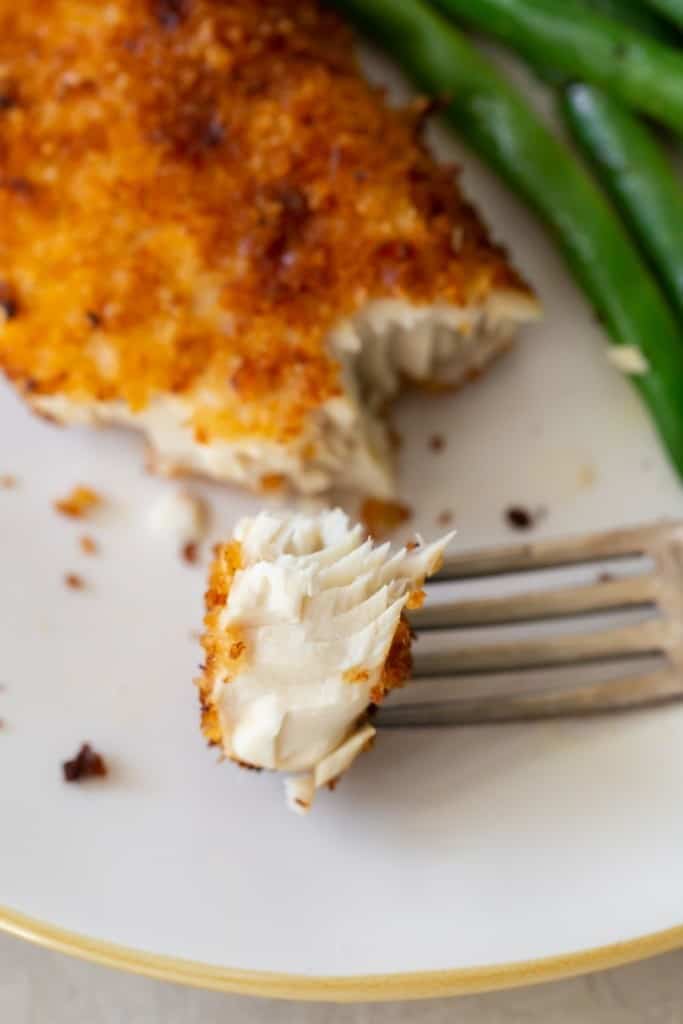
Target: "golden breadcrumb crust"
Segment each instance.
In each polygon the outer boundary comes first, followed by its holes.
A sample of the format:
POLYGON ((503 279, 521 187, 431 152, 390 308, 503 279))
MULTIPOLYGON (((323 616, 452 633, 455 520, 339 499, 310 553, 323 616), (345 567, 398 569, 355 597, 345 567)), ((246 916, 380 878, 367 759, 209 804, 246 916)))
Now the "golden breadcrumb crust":
POLYGON ((245 644, 237 628, 221 629, 219 623, 221 613, 226 604, 234 575, 242 565, 242 552, 239 542, 232 541, 216 545, 213 562, 210 568, 208 588, 205 595, 204 632, 200 640, 205 653, 203 674, 195 681, 199 691, 202 730, 210 745, 220 745, 222 734, 218 711, 212 699, 213 688, 216 676, 229 662, 231 669, 238 671, 247 653, 245 644))
POLYGON ((248 434, 283 441, 297 436, 308 413, 341 389, 338 367, 322 345, 329 328, 373 297, 403 297, 417 303, 476 303, 496 288, 526 289, 453 184, 453 169, 437 168, 419 140, 419 111, 391 111, 358 71, 348 28, 310 0, 43 0, 0 1, 0 322, 0 366, 26 393, 62 394, 78 401, 122 399, 138 411, 160 392, 191 397, 198 441, 248 434))
POLYGON ((378 705, 391 690, 404 685, 410 678, 412 671, 412 659, 411 650, 413 634, 407 621, 402 614, 392 641, 379 683, 372 689, 371 698, 373 704, 378 705))

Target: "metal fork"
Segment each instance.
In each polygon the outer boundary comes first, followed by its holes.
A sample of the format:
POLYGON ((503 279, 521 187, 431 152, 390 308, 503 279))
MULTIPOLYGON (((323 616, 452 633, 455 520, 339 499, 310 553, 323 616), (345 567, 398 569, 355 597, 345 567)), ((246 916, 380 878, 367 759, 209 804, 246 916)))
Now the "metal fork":
POLYGON ((439 573, 430 581, 426 605, 409 616, 418 640, 431 636, 435 650, 415 650, 413 680, 396 703, 393 693, 372 719, 378 727, 406 727, 519 721, 632 709, 683 699, 683 521, 668 521, 646 526, 474 552, 448 558, 439 573), (514 573, 532 573, 534 582, 548 576, 546 570, 593 565, 592 582, 541 589, 534 585, 524 593, 484 598, 438 600, 443 583, 459 583, 488 577, 490 583, 514 573), (464 628, 486 634, 491 626, 533 624, 560 628, 560 633, 485 643, 459 639, 464 628), (574 617, 624 613, 641 615, 640 621, 589 630, 578 618, 580 629, 570 634, 561 632, 574 617), (476 688, 495 677, 502 683, 502 690, 492 696, 477 695, 476 688), (586 672, 606 667, 617 677, 586 681, 586 672), (464 676, 475 684, 475 696, 463 696, 464 676), (568 687, 557 686, 558 670, 571 678, 568 687), (433 690, 438 679, 437 699, 423 698, 420 691, 433 690), (530 677, 541 677, 542 689, 530 689, 530 677), (639 559, 637 575, 624 559, 639 559), (605 574, 604 569, 613 566, 620 577, 605 574), (654 668, 641 666, 656 657, 659 663, 654 668))

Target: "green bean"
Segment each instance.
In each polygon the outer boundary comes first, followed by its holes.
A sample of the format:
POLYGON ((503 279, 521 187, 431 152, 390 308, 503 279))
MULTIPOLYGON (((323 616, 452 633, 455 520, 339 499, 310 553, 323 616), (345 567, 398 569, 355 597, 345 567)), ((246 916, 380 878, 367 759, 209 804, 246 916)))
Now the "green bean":
POLYGON ((623 21, 639 31, 653 36, 663 42, 673 43, 677 34, 674 28, 644 3, 639 0, 582 0, 585 6, 605 15, 623 21))
POLYGON ((683 30, 683 0, 646 0, 649 4, 676 24, 683 30))
POLYGON ((565 118, 577 141, 589 156, 597 173, 639 242, 644 253, 658 273, 671 302, 683 325, 683 188, 649 129, 635 116, 607 94, 593 86, 577 83, 566 88, 562 96, 561 105, 565 118))
MULTIPOLYGON (((560 90, 560 110, 576 141, 589 158, 595 170, 660 279, 674 309, 683 324, 683 189, 650 129, 620 103, 595 86, 581 83, 572 83, 560 90)), ((616 13, 632 26, 669 38, 676 31, 636 0, 581 0, 586 4, 609 14, 616 13)), ((548 83, 558 85, 556 72, 547 65, 534 69, 548 83)))
POLYGON ((446 13, 498 38, 520 52, 531 62, 551 66, 568 80, 588 81, 603 87, 627 105, 643 111, 683 133, 683 53, 635 29, 624 19, 619 20, 589 9, 579 0, 474 0, 435 0, 436 5, 446 13))
MULTIPOLYGON (((615 17, 639 31, 644 32, 664 42, 670 42, 676 38, 676 30, 638 0, 579 0, 586 10, 595 11, 611 17, 615 17)), ((550 85, 561 87, 566 81, 567 77, 565 72, 546 62, 537 59, 530 63, 533 69, 540 78, 550 85)))
POLYGON ((525 198, 553 231, 574 274, 597 309, 615 344, 640 348, 649 370, 633 379, 648 404, 678 472, 683 476, 683 339, 657 283, 636 252, 613 209, 570 151, 553 137, 524 100, 456 29, 420 0, 335 0, 334 5, 397 58, 422 89, 436 95, 453 97, 444 114, 469 143, 525 198))

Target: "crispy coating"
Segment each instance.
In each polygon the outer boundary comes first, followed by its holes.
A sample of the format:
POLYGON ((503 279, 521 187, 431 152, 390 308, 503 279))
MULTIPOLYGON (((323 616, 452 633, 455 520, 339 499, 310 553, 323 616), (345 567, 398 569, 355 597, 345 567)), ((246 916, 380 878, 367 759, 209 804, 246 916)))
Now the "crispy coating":
POLYGON ((205 631, 200 639, 205 653, 203 675, 196 681, 199 693, 201 713, 201 728, 210 745, 220 744, 222 733, 218 712, 212 700, 212 692, 216 676, 227 663, 232 670, 238 670, 246 652, 244 643, 236 630, 221 630, 219 626, 221 613, 227 602, 234 575, 242 565, 242 552, 238 541, 217 545, 210 571, 208 588, 205 595, 205 606, 206 612, 204 620, 205 631))
POLYGON ((298 434, 309 412, 342 389, 338 366, 323 344, 330 327, 373 297, 402 297, 416 303, 475 303, 497 288, 526 289, 458 192, 451 169, 436 168, 419 140, 419 111, 391 111, 358 72, 348 28, 312 0, 64 0, 0 0, 0 368, 28 394, 62 394, 78 401, 122 399, 138 411, 158 394, 172 393, 192 399, 195 436, 201 442, 247 434, 285 442, 298 434))
POLYGON ((371 696, 374 705, 378 705, 391 690, 403 686, 409 679, 412 672, 412 657, 411 650, 413 635, 408 622, 403 614, 398 625, 388 653, 381 680, 373 689, 371 696))

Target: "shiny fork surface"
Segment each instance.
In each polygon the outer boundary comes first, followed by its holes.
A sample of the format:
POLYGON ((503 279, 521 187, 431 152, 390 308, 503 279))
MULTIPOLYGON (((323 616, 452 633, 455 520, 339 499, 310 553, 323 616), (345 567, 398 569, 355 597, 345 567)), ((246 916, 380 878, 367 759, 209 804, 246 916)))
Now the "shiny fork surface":
POLYGON ((397 728, 501 722, 584 715, 639 708, 683 699, 683 521, 668 521, 650 525, 450 556, 427 587, 428 599, 424 607, 409 616, 418 640, 430 638, 430 650, 422 650, 418 641, 415 652, 413 680, 396 701, 393 693, 379 709, 373 721, 379 727, 397 728), (463 590, 465 581, 486 579, 489 585, 517 572, 533 580, 522 593, 471 599, 458 595, 440 601, 441 583, 463 590), (540 584, 548 571, 579 567, 596 568, 592 582, 542 588, 540 584), (618 614, 642 614, 638 621, 598 628, 586 626, 583 618, 618 614), (524 628, 542 626, 542 635, 496 639, 494 627, 524 628), (612 578, 605 575, 605 568, 624 566, 626 559, 639 560, 641 571, 612 578), (587 679, 587 673, 606 668, 617 670, 610 678, 587 679), (437 683, 438 698, 424 697, 427 683, 437 683), (500 683, 497 693, 485 696, 486 686, 495 678, 500 683), (561 631, 573 618, 580 628, 570 633, 561 631), (571 679, 568 685, 557 685, 558 671, 571 679), (474 696, 462 687, 468 677, 474 696), (643 669, 644 660, 658 664, 643 669), (472 631, 483 639, 471 640, 472 631))

